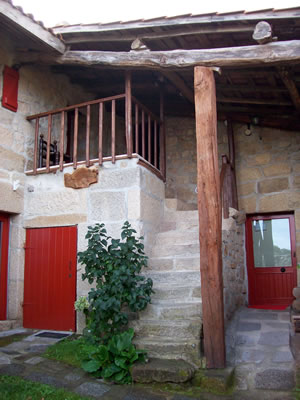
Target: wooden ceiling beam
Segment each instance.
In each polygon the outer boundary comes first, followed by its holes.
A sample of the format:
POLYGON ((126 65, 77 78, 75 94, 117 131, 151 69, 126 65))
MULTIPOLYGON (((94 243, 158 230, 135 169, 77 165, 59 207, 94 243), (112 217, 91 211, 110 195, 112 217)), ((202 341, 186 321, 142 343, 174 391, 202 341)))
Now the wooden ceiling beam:
POLYGON ((278 68, 277 70, 279 75, 286 87, 290 95, 290 97, 297 111, 300 112, 300 95, 297 87, 290 74, 288 70, 284 68, 278 68))
POLYGON ((177 73, 172 71, 167 71, 169 72, 162 72, 162 75, 168 79, 190 103, 194 104, 194 94, 193 90, 190 89, 185 82, 177 73))
POLYGON ((133 68, 161 70, 166 69, 173 70, 197 66, 217 67, 229 66, 233 67, 238 66, 271 65, 289 62, 300 63, 300 40, 294 40, 290 41, 275 42, 263 45, 243 46, 239 47, 189 50, 156 51, 122 52, 100 51, 66 51, 63 55, 55 57, 49 55, 25 53, 18 53, 19 62, 27 62, 61 64, 67 65, 96 66, 100 67, 107 66, 119 68, 133 68))
POLYGON ((65 37, 64 39, 66 44, 92 43, 111 42, 120 41, 124 42, 128 42, 133 41, 137 38, 141 40, 152 40, 167 39, 177 37, 196 35, 212 34, 217 34, 247 32, 253 32, 255 25, 247 26, 240 26, 235 24, 229 26, 227 25, 223 27, 217 26, 216 27, 206 26, 196 28, 188 29, 186 26, 168 31, 150 32, 145 32, 133 34, 132 33, 114 34, 104 34, 97 36, 89 36, 85 33, 81 34, 76 34, 76 36, 65 37))
POLYGON ((287 93, 288 91, 286 87, 282 88, 275 87, 269 86, 249 85, 244 85, 224 84, 218 84, 217 82, 216 86, 217 92, 220 91, 234 91, 249 92, 274 93, 272 92, 281 93, 287 93))
POLYGON ((217 98, 217 102, 223 103, 227 103, 248 104, 266 105, 285 106, 292 106, 292 103, 288 101, 278 100, 258 99, 237 98, 233 97, 228 97, 218 96, 217 98))

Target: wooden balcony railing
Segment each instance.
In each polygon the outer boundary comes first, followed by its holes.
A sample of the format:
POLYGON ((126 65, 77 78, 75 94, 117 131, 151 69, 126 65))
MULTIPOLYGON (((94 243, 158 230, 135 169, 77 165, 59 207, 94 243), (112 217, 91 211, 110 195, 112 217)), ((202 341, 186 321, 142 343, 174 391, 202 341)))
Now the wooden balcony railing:
POLYGON ((158 117, 132 96, 130 73, 126 72, 125 93, 74 105, 26 117, 29 122, 35 120, 35 129, 33 163, 33 169, 25 173, 30 174, 48 173, 59 169, 61 171, 67 166, 72 166, 75 170, 79 164, 85 164, 87 167, 97 163, 101 165, 106 161, 114 162, 119 159, 138 157, 139 161, 163 179, 165 179, 165 137, 163 115, 163 100, 161 95, 160 116, 158 117), (119 128, 120 115, 125 115, 125 129, 119 128), (97 157, 91 158, 91 139, 93 143, 93 152, 95 156, 95 141, 97 141, 97 157), (84 140, 82 133, 82 115, 85 119, 84 140), (79 137, 79 118, 81 122, 81 137, 79 137), (80 144, 81 157, 77 149, 80 144), (45 133, 40 134, 42 125, 45 133), (81 155, 84 146, 85 157, 81 155), (124 142, 123 151, 119 153, 124 142), (108 151, 107 143, 111 143, 108 151), (54 127, 54 117, 57 119, 54 127), (104 150, 104 140, 107 145, 104 150))

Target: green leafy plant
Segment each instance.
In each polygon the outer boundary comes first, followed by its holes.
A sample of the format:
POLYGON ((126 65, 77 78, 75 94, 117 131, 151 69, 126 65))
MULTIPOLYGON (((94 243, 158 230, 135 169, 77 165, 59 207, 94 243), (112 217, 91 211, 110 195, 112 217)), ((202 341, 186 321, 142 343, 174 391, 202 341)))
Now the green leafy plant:
POLYGON ((106 345, 102 345, 98 346, 97 350, 91 353, 88 360, 83 362, 82 367, 85 371, 92 373, 105 379, 124 384, 131 383, 132 379, 130 373, 130 369, 133 364, 138 361, 145 361, 146 353, 144 350, 137 350, 132 343, 132 341, 134 334, 134 330, 131 328, 120 334, 113 335, 106 345))
POLYGON ((128 323, 128 310, 134 312, 144 310, 151 300, 152 288, 153 284, 151 279, 140 275, 141 269, 147 266, 147 258, 144 252, 144 245, 141 243, 142 237, 137 239, 135 236, 136 232, 126 220, 122 228, 121 235, 121 239, 114 239, 108 236, 104 224, 97 224, 94 226, 89 226, 86 238, 88 241, 88 246, 86 250, 78 253, 79 262, 85 265, 85 272, 82 276, 83 281, 87 279, 90 284, 96 283, 96 287, 91 289, 88 296, 89 305, 86 331, 89 331, 93 337, 105 344, 112 335, 120 333, 128 323))

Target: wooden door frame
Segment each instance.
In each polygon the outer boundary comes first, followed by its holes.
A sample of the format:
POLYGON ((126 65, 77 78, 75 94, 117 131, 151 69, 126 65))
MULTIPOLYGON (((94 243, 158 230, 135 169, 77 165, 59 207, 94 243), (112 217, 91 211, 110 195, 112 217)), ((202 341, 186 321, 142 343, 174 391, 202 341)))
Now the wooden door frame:
POLYGON ((293 212, 276 212, 272 213, 263 213, 251 214, 247 215, 245 227, 246 254, 246 259, 248 278, 248 301, 249 305, 255 305, 254 288, 250 285, 254 285, 255 280, 254 261, 253 243, 252 228, 252 220, 259 220, 278 219, 289 218, 290 237, 291 245, 291 253, 293 272, 295 280, 297 281, 297 268, 296 245, 296 236, 295 221, 295 217, 293 212))
POLYGON ((0 320, 7 320, 7 309, 8 275, 8 264, 9 242, 9 215, 4 213, 0 213, 0 222, 2 222, 1 243, 0 242, 1 247, 0 251, 1 251, 0 277, 0 320))

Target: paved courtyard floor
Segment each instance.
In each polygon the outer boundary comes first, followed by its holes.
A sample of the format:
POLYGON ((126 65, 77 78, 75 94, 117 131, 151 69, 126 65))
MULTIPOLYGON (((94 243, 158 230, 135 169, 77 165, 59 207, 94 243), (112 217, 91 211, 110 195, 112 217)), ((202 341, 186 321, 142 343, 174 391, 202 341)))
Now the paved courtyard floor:
MULTIPOLYGON (((295 363, 290 347, 290 324, 288 311, 269 311, 244 308, 238 312, 228 328, 226 337, 227 347, 227 358, 229 366, 235 367, 236 377, 236 391, 230 396, 217 396, 209 393, 194 397, 163 392, 150 386, 126 385, 122 386, 105 383, 90 376, 80 369, 72 367, 56 361, 46 359, 41 356, 48 346, 55 343, 57 339, 42 338, 31 335, 22 340, 0 348, 0 375, 6 375, 19 376, 31 381, 43 383, 68 390, 94 399, 111 400, 189 400, 193 399, 208 400, 227 399, 246 400, 251 399, 260 400, 289 400, 296 399, 296 393, 292 391, 295 385, 295 363)), ((11 331, 0 333, 0 336, 24 332, 23 328, 11 331)))

